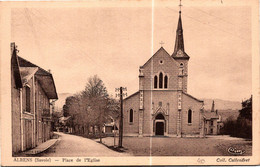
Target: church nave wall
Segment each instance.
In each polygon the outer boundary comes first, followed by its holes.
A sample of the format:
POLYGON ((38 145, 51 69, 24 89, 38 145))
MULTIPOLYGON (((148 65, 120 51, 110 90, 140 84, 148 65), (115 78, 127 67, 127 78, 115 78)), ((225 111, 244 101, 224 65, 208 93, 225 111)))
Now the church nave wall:
POLYGON ((138 131, 139 115, 139 93, 138 93, 130 97, 126 100, 124 100, 123 105, 123 133, 129 135, 134 135, 135 133, 135 136, 138 135, 138 131), (129 121, 130 113, 130 109, 134 110, 133 111, 133 121, 131 124, 129 121))
POLYGON ((199 128, 200 124, 200 110, 203 104, 203 102, 200 102, 190 97, 185 94, 183 94, 182 114, 182 133, 185 134, 199 134, 200 130, 199 128), (192 111, 192 122, 190 125, 188 122, 188 110, 191 109, 192 111))

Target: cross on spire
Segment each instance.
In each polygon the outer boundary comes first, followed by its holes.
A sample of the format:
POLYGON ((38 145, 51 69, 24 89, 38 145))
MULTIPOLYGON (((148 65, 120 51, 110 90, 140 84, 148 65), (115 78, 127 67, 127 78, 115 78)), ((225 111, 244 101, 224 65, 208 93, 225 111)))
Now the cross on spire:
POLYGON ((161 45, 161 48, 163 46, 164 42, 162 40, 159 44, 161 45))
POLYGON ((180 7, 179 12, 180 14, 181 12, 181 7, 184 5, 181 4, 181 0, 180 0, 179 9, 180 7))

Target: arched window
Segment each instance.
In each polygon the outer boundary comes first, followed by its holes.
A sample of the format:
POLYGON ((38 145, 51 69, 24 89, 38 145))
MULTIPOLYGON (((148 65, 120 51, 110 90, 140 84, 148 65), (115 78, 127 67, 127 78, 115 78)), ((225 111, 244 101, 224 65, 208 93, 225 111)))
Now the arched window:
POLYGON ((164 78, 164 88, 167 88, 168 84, 168 77, 166 75, 164 78))
POLYGON ((26 94, 26 111, 29 112, 30 112, 30 100, 31 102, 30 97, 30 87, 26 86, 25 88, 26 94))
POLYGON ((183 63, 180 63, 180 68, 183 68, 183 63))
POLYGON ((192 110, 189 109, 188 112, 188 123, 192 123, 192 110))
POLYGON ((184 70, 183 67, 184 67, 183 63, 180 63, 179 71, 179 75, 183 75, 184 74, 184 70))
POLYGON ((129 122, 132 123, 133 123, 133 109, 130 109, 129 118, 129 122))
POLYGON ((154 88, 157 88, 158 78, 156 75, 154 78, 154 88))
POLYGON ((161 72, 159 75, 159 88, 163 88, 163 74, 161 72))
POLYGON ((154 118, 157 119, 165 119, 163 115, 161 113, 159 114, 154 118))

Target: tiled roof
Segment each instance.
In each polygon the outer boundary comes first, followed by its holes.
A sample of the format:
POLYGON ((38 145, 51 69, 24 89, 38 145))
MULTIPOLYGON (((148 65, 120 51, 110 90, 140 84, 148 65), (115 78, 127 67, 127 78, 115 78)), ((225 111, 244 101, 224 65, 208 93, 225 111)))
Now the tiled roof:
POLYGON ((207 120, 212 119, 218 119, 219 117, 219 115, 215 112, 204 112, 204 116, 207 120))
POLYGON ((58 97, 55 86, 53 77, 51 73, 36 65, 23 58, 18 56, 18 60, 20 68, 23 70, 23 73, 21 74, 24 82, 34 75, 35 73, 35 77, 39 82, 44 90, 46 94, 49 99, 58 99, 58 97), (35 71, 33 70, 38 69, 35 71))

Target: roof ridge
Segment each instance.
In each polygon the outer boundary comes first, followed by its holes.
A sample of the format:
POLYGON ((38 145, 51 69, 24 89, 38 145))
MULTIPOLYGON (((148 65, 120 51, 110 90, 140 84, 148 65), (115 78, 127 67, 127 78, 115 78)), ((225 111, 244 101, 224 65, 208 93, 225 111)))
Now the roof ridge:
POLYGON ((140 92, 139 90, 137 91, 124 99, 123 100, 123 101, 126 100, 140 92))
POLYGON ((202 100, 198 99, 187 93, 183 92, 184 94, 200 102, 205 102, 202 100))
MULTIPOLYGON (((25 61, 35 67, 37 67, 41 70, 42 70, 47 73, 51 75, 51 73, 42 68, 35 64, 29 61, 24 58, 20 57, 22 56, 16 56, 19 58, 23 60, 24 61, 25 61)), ((27 66, 19 66, 22 67, 29 67, 27 66)))
POLYGON ((176 63, 177 63, 173 57, 164 49, 165 48, 161 46, 153 55, 149 58, 143 66, 140 67, 144 67, 147 63, 148 64, 149 61, 161 50, 165 51, 167 54, 167 56, 168 54, 171 59, 172 57, 172 60, 176 63))

